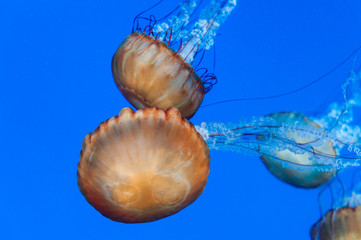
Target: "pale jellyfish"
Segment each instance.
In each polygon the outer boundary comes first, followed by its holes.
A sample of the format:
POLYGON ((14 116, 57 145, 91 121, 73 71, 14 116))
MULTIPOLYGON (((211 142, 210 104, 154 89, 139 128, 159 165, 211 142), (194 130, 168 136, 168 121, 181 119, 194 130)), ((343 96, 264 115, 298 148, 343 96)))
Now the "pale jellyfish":
POLYGON ((344 103, 331 103, 329 112, 320 118, 314 119, 295 112, 277 113, 262 117, 255 117, 248 121, 237 123, 203 123, 196 127, 206 141, 210 149, 251 153, 260 157, 271 173, 281 180, 296 187, 309 188, 317 187, 325 183, 335 175, 336 171, 347 167, 360 165, 361 153, 357 146, 361 143, 361 131, 359 126, 354 124, 354 113, 361 105, 361 73, 352 71, 343 86, 344 103))

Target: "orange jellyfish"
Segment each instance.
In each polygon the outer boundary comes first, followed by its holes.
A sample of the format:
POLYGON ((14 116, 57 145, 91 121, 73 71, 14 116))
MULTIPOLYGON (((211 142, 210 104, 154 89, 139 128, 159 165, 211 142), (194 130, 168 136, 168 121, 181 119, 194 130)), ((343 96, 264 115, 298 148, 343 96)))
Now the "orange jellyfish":
MULTIPOLYGON (((216 31, 221 23, 226 19, 236 4, 236 0, 211 1, 208 7, 199 14, 199 20, 195 22, 190 20, 197 11, 197 0, 184 0, 177 8, 167 15, 167 19, 162 18, 157 21, 153 16, 149 18, 138 15, 134 21, 133 32, 120 45, 113 56, 112 63, 113 78, 118 88, 125 98, 137 109, 148 107, 157 107, 165 110, 171 107, 177 108, 183 117, 190 119, 201 105, 205 93, 209 91, 216 82, 216 76, 204 68, 194 69, 192 65, 196 56, 200 56, 199 64, 203 57, 204 51, 210 48, 213 44, 216 31), (140 20, 148 19, 145 27, 140 27, 140 20), (191 22, 195 24, 190 26, 191 22)), ((163 2, 159 1, 154 7, 163 2)))
POLYGON ((89 133, 84 139, 78 167, 78 185, 81 192, 92 206, 104 216, 115 221, 130 223, 138 223, 154 221, 172 215, 183 209, 197 199, 204 190, 210 169, 210 160, 208 146, 197 132, 192 124, 182 117, 177 109, 173 108, 166 111, 154 108, 143 109, 135 112, 129 108, 124 108, 117 116, 109 119, 100 125, 93 133, 89 133))
MULTIPOLYGON (((310 233, 312 240, 361 240, 361 193, 360 174, 361 170, 359 166, 343 173, 344 176, 353 175, 351 191, 349 194, 345 189, 343 181, 339 178, 327 187, 333 195, 331 200, 333 205, 331 210, 327 211, 325 215, 318 220, 312 227, 310 233), (341 184, 342 186, 341 191, 335 191, 335 184, 341 184), (358 179, 354 177, 358 175, 358 179), (353 174, 349 174, 353 171, 353 174)), ((324 192, 324 188, 320 193, 321 197, 324 192)))
POLYGON ((361 240, 361 206, 357 206, 355 207, 345 207, 334 210, 330 210, 326 215, 315 224, 311 230, 311 236, 312 240, 361 240))
POLYGON ((205 88, 200 78, 194 71, 191 65, 185 62, 183 58, 176 52, 170 48, 164 43, 149 36, 135 32, 126 38, 116 52, 113 58, 112 65, 114 79, 118 88, 126 99, 137 109, 154 106, 165 110, 170 107, 176 107, 184 117, 191 118, 202 103, 205 92, 205 88))

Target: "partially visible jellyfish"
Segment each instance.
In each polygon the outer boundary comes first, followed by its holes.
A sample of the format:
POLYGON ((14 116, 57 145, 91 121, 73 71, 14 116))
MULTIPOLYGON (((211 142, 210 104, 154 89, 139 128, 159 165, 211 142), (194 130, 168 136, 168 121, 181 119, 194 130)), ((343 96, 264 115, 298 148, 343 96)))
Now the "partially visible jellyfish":
MULTIPOLYGON (((144 17, 144 12, 136 17, 134 21, 133 31, 120 45, 113 57, 112 64, 113 77, 118 88, 127 100, 138 109, 148 107, 157 107, 165 110, 171 107, 177 108, 185 118, 191 118, 195 113, 203 101, 204 94, 211 89, 216 80, 214 75, 204 68, 198 68, 199 62, 194 67, 193 63, 196 56, 200 56, 200 62, 203 57, 204 51, 208 49, 213 45, 217 30, 230 14, 236 4, 236 0, 224 0, 220 1, 210 0, 209 5, 200 12, 197 6, 203 1, 191 0, 183 0, 177 8, 163 18, 157 19, 152 15, 148 18, 144 17), (146 26, 141 26, 140 20, 147 19, 146 26), (195 19, 198 14, 198 20, 195 19)), ((154 7, 158 5, 164 1, 160 1, 154 7)))
POLYGON ((217 149, 229 151, 239 151, 243 153, 250 152, 260 157, 270 172, 281 180, 294 186, 305 188, 315 188, 325 183, 333 177, 336 171, 351 166, 359 166, 361 158, 360 148, 354 154, 350 154, 350 150, 361 142, 361 131, 359 125, 353 126, 352 124, 355 119, 353 112, 355 108, 361 106, 361 73, 352 71, 343 86, 344 104, 334 103, 330 105, 330 112, 324 116, 313 120, 301 114, 292 112, 286 113, 276 113, 263 117, 256 117, 252 120, 236 124, 210 123, 203 123, 197 127, 211 149, 217 149))
POLYGON ((312 240, 361 240, 361 205, 353 207, 344 207, 327 212, 327 214, 315 224, 311 231, 311 236, 312 240))
MULTIPOLYGON (((312 227, 310 233, 312 240, 357 240, 361 239, 361 168, 348 169, 340 175, 348 175, 353 177, 348 183, 343 179, 338 176, 336 179, 320 192, 320 199, 325 196, 328 189, 331 194, 331 207, 312 227)), ((324 206, 320 203, 321 208, 324 206)))
POLYGON ((115 221, 130 223, 137 223, 154 221, 174 214, 186 207, 198 198, 204 190, 210 169, 210 160, 208 146, 197 132, 192 124, 182 117, 177 109, 173 108, 166 111, 160 109, 152 108, 139 110, 135 113, 129 108, 122 109, 118 116, 109 119, 100 125, 94 132, 87 135, 84 139, 78 167, 78 185, 80 190, 90 204, 104 216, 115 221))

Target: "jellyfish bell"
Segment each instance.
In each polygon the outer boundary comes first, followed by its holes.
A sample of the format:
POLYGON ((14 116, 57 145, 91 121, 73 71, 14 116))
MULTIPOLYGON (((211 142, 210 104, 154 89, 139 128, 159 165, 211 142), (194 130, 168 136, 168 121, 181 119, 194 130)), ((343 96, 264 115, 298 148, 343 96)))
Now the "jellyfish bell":
POLYGON ((145 34, 134 32, 125 39, 117 50, 113 57, 112 64, 113 77, 118 88, 126 99, 137 109, 155 106, 164 110, 170 107, 176 107, 181 113, 183 117, 190 118, 193 116, 201 104, 205 93, 205 88, 200 78, 195 72, 193 68, 190 64, 185 62, 181 56, 163 42, 145 34))
MULTIPOLYGON (((209 91, 216 82, 216 77, 205 68, 198 68, 203 56, 204 51, 210 49, 214 42, 216 31, 230 14, 236 4, 235 0, 210 1, 208 6, 199 12, 197 6, 203 1, 191 0, 183 0, 179 6, 164 17, 156 20, 153 16, 149 18, 138 15, 135 19, 132 33, 120 44, 113 57, 112 66, 113 78, 119 90, 136 109, 154 106, 165 110, 173 106, 180 111, 182 116, 189 119, 193 116, 202 103, 205 93, 209 91), (148 19, 148 21, 144 27, 140 27, 139 19, 148 19), (198 55, 199 62, 191 66, 198 55), (198 21, 195 16, 199 17, 198 21)), ((161 1, 153 6, 158 5, 161 1)))
POLYGON ((180 116, 179 111, 174 108, 164 111, 160 109, 150 108, 142 109, 134 112, 129 108, 124 108, 117 116, 109 119, 100 125, 94 132, 87 135, 84 139, 78 167, 78 185, 81 192, 89 203, 104 216, 115 221, 130 223, 138 223, 154 221, 172 215, 183 209, 197 199, 204 190, 208 177, 210 160, 208 146, 197 132, 192 124, 180 116))
MULTIPOLYGON (((259 151, 265 153, 260 157, 263 162, 269 171, 280 180, 296 187, 305 188, 314 188, 319 186, 326 182, 335 175, 335 168, 331 166, 330 167, 324 166, 317 161, 317 156, 325 156, 332 157, 336 156, 332 141, 323 141, 319 144, 311 147, 311 151, 294 152, 294 150, 282 147, 275 146, 271 155, 269 150, 261 150, 259 151), (318 168, 322 167, 322 171, 318 168)), ((311 143, 313 144, 319 140, 317 136, 302 136, 296 128, 299 127, 315 129, 321 129, 321 126, 320 126, 302 114, 291 112, 290 113, 282 112, 269 115, 269 116, 277 121, 286 124, 297 124, 292 128, 286 128, 286 130, 281 132, 278 131, 274 132, 272 138, 277 139, 281 139, 285 138, 287 141, 291 141, 298 146, 306 146, 311 143)))
POLYGON ((312 240, 361 240, 361 206, 357 206, 355 207, 343 207, 335 210, 331 210, 327 212, 325 216, 321 218, 318 222, 313 225, 310 232, 312 240))
MULTIPOLYGON (((319 198, 325 195, 326 189, 330 190, 331 196, 331 207, 311 228, 310 233, 312 240, 326 240, 330 239, 337 240, 357 240, 361 239, 361 181, 361 167, 355 167, 344 170, 338 173, 337 179, 320 191, 319 198), (352 177, 351 188, 346 188, 348 185, 345 177, 352 177), (335 187, 338 186, 338 189, 335 187)), ((321 207, 325 205, 320 203, 321 207)))

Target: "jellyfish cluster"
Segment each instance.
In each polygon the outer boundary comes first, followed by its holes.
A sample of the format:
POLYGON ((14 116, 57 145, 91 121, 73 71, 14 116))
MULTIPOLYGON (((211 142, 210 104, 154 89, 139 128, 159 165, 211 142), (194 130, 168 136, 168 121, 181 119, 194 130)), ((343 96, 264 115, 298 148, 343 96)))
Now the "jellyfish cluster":
MULTIPOLYGON (((212 47, 218 29, 236 6, 236 0, 209 1, 205 7, 203 1, 191 0, 184 0, 169 14, 157 19, 153 15, 147 16, 148 11, 160 6, 164 1, 159 2, 135 17, 132 32, 119 46, 112 59, 112 70, 115 83, 121 93, 137 111, 127 107, 121 110, 118 116, 113 117, 100 124, 98 128, 84 138, 78 166, 78 185, 81 192, 89 203, 104 216, 115 221, 127 223, 141 223, 155 221, 174 214, 186 207, 197 199, 205 188, 210 170, 210 161, 209 150, 234 151, 244 154, 258 156, 270 173, 283 182, 298 188, 310 189, 319 187, 321 194, 339 181, 340 174, 349 169, 360 169, 361 151, 361 129, 355 122, 355 112, 361 105, 361 71, 353 69, 342 87, 344 101, 330 104, 328 113, 318 118, 295 112, 280 112, 258 117, 236 123, 228 123, 204 122, 196 127, 189 121, 201 105, 205 94, 212 88, 216 81, 215 75, 204 68, 199 67, 206 51, 212 47)), ((349 198, 343 198, 342 203, 328 211, 312 228, 311 233, 312 239, 361 239, 361 183, 355 182, 349 198)))

